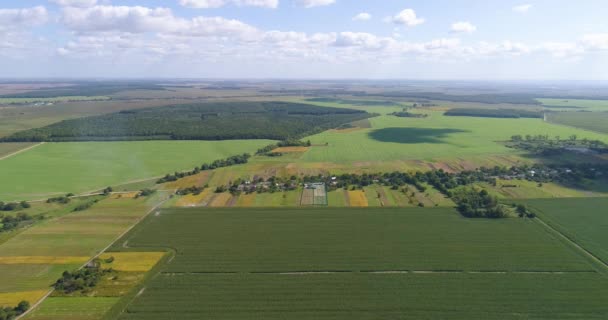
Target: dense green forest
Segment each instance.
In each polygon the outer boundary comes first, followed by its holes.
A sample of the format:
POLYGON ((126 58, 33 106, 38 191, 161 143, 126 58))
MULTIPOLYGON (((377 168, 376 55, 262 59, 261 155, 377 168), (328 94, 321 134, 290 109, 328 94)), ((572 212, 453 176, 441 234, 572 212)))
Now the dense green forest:
POLYGON ((399 103, 391 101, 362 100, 342 99, 334 98, 310 98, 305 101, 315 102, 330 103, 336 103, 349 105, 364 106, 399 106, 399 103))
POLYGON ((525 110, 505 109, 485 109, 463 108, 449 110, 443 114, 449 116, 461 116, 478 117, 501 118, 543 118, 543 112, 525 110))
POLYGON ((298 138, 342 125, 342 124, 368 118, 374 115, 363 111, 343 108, 330 108, 297 103, 277 102, 223 102, 176 105, 125 111, 110 114, 63 121, 45 127, 27 130, 6 137, 1 141, 84 141, 107 140, 218 140, 241 139, 262 139, 285 140, 298 138))

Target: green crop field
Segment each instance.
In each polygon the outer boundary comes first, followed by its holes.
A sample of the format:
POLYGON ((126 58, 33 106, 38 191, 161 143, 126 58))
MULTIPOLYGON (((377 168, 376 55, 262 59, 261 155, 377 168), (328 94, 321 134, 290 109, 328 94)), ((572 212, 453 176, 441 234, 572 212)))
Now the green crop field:
POLYGON ((608 264, 608 227, 608 198, 576 198, 572 199, 563 199, 529 200, 525 202, 541 212, 543 219, 571 238, 608 264))
POLYGON ((589 271, 593 268, 575 252, 546 234, 539 225, 530 220, 506 219, 500 221, 463 219, 451 208, 369 209, 164 209, 160 215, 149 216, 133 233, 116 243, 118 251, 126 239, 131 247, 168 247, 177 249, 177 256, 166 268, 166 272, 273 272, 335 270, 357 271, 366 270, 473 270, 518 271, 589 271))
POLYGON ((109 100, 111 97, 103 96, 61 96, 59 97, 32 98, 0 98, 0 104, 22 104, 45 103, 50 103, 70 101, 81 101, 104 100, 109 100))
POLYGON ((44 198, 52 194, 88 191, 135 180, 159 176, 178 170, 190 169, 203 163, 246 152, 252 152, 263 146, 268 145, 272 141, 264 140, 234 140, 232 141, 162 141, 140 142, 99 142, 65 143, 47 143, 4 160, 0 162, 0 198, 4 200, 14 200, 44 198))
POLYGON ((588 111, 608 111, 608 100, 597 100, 575 99, 536 99, 544 105, 551 106, 572 107, 576 107, 581 108, 588 111))
POLYGON ((506 219, 497 221, 464 219, 449 208, 421 209, 333 209, 163 209, 160 215, 150 216, 114 245, 114 250, 174 248, 176 255, 131 303, 119 319, 129 320, 152 319, 442 319, 602 319, 608 315, 604 297, 608 294, 608 279, 596 271, 579 252, 555 238, 534 220, 506 219), (123 248, 127 240, 129 249, 123 248))
POLYGON ((446 117, 440 112, 429 112, 429 117, 424 119, 410 118, 400 118, 386 115, 370 119, 373 128, 353 131, 347 133, 328 131, 309 137, 313 144, 322 145, 314 148, 304 154, 300 161, 317 162, 342 162, 347 163, 371 161, 410 160, 436 160, 460 158, 464 159, 484 155, 500 155, 517 154, 514 150, 507 148, 498 142, 507 140, 514 134, 543 134, 566 137, 575 134, 580 138, 597 139, 608 142, 607 135, 546 123, 541 119, 498 119, 467 117, 446 117))
POLYGON ((23 319, 30 320, 44 320, 55 319, 60 320, 91 320, 102 319, 104 315, 119 299, 114 297, 71 297, 67 298, 57 297, 52 297, 46 299, 35 311, 28 315, 23 319))
POLYGON ((565 125, 608 134, 608 112, 560 112, 556 113, 552 113, 548 115, 548 121, 553 123, 565 125))
POLYGON ((119 319, 125 320, 154 319, 383 319, 485 319, 544 319, 548 320, 565 319, 605 319, 608 315, 608 305, 604 302, 608 292, 608 280, 596 274, 573 274, 560 275, 500 274, 327 274, 305 275, 224 275, 202 274, 176 276, 162 275, 154 280, 119 319))

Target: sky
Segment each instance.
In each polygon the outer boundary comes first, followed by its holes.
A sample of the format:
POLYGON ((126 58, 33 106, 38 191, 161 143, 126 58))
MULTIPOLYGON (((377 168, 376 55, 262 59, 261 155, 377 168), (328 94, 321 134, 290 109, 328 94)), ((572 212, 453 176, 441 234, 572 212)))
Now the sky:
POLYGON ((0 78, 161 78, 392 79, 538 80, 608 80, 608 5, 602 0, 309 0, 0 0, 0 78))

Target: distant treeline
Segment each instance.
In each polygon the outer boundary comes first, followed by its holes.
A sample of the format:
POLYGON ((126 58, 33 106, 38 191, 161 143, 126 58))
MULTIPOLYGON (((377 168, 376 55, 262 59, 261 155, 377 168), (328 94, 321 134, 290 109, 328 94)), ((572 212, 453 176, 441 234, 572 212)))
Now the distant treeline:
POLYGON ((342 108, 330 108, 305 104, 281 102, 220 102, 176 105, 125 111, 103 115, 63 121, 44 127, 19 132, 0 140, 4 142, 72 141, 121 140, 219 140, 242 139, 265 139, 280 140, 295 139, 339 126, 345 123, 364 119, 374 116, 364 111, 342 108))
POLYGON ((389 114, 397 117, 414 118, 425 118, 429 116, 427 114, 413 113, 405 111, 401 111, 399 112, 394 112, 389 114))
POLYGON ((452 109, 444 113, 444 115, 449 116, 460 116, 477 117, 500 118, 543 118, 543 112, 525 110, 505 109, 487 109, 465 108, 458 108, 456 109, 452 109))
POLYGON ((168 174, 163 177, 155 182, 158 184, 175 181, 179 179, 187 176, 191 176, 197 174, 202 171, 209 170, 213 170, 217 168, 226 167, 241 164, 246 164, 251 156, 252 155, 245 153, 241 155, 233 156, 226 159, 216 160, 210 164, 203 164, 199 167, 195 167, 192 171, 180 172, 176 172, 173 174, 168 174))
POLYGON ((23 93, 0 95, 0 98, 47 98, 71 96, 101 96, 110 95, 118 92, 132 90, 165 90, 164 87, 148 82, 115 82, 83 82, 77 83, 71 86, 67 86, 40 88, 23 93))
POLYGON ((395 102, 391 101, 366 100, 352 100, 348 99, 328 98, 310 98, 305 101, 315 102, 330 103, 335 103, 351 105, 364 106, 398 106, 399 104, 395 102))
POLYGON ((429 100, 434 100, 458 102, 472 102, 488 104, 515 104, 540 105, 535 96, 527 94, 484 94, 462 95, 454 95, 437 92, 386 92, 384 93, 379 93, 369 94, 369 96, 375 96, 397 98, 409 98, 429 100))

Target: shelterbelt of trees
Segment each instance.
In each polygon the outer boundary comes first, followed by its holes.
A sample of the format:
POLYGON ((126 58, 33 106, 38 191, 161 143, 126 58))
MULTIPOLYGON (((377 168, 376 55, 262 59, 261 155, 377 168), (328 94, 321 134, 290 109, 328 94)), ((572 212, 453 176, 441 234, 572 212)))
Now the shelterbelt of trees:
POLYGON ((538 111, 525 110, 505 109, 486 109, 464 108, 458 108, 456 109, 452 109, 444 113, 444 115, 449 116, 460 116, 477 117, 500 118, 543 118, 543 113, 538 111))
POLYGON ((344 124, 374 116, 364 111, 344 108, 331 108, 298 103, 276 102, 219 102, 176 105, 118 112, 110 114, 63 121, 44 127, 22 131, 0 140, 5 142, 74 141, 118 140, 219 140, 242 139, 262 139, 283 140, 301 137, 337 127, 344 124))

